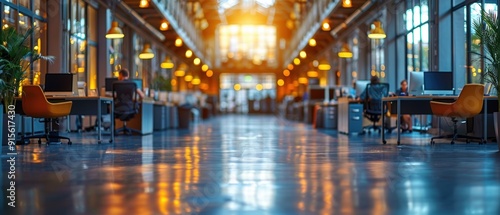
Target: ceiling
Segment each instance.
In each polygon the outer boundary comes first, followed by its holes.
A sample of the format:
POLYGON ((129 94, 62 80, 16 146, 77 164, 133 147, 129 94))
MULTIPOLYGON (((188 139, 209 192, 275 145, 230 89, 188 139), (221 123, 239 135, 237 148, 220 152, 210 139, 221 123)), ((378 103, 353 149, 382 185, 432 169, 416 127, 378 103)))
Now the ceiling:
MULTIPOLYGON (((214 43, 217 26, 223 24, 271 24, 276 26, 277 37, 290 41, 312 8, 313 0, 275 0, 275 4, 267 8, 258 3, 257 0, 186 0, 184 1, 179 1, 186 12, 193 21, 198 29, 204 41, 210 43, 214 43), (223 8, 222 2, 226 3, 232 7, 223 8)), ((378 1, 360 0, 352 0, 353 7, 349 8, 343 8, 340 2, 328 15, 324 20, 330 24, 332 30, 324 31, 320 29, 311 29, 311 30, 317 42, 317 47, 287 47, 287 49, 306 50, 308 57, 305 59, 306 63, 321 54, 334 43, 336 39, 331 32, 334 29, 339 30, 336 35, 341 35, 344 28, 340 26, 354 13, 358 10, 358 14, 363 14, 360 8, 365 4, 378 1)), ((148 23, 153 27, 159 28, 160 24, 167 19, 154 7, 142 8, 139 7, 140 0, 123 0, 123 2, 135 11, 148 23)), ((165 36, 164 45, 177 56, 183 56, 187 47, 175 47, 174 40, 179 36, 175 30, 171 28, 169 30, 160 32, 165 36)), ((282 70, 281 66, 288 62, 282 57, 277 70, 282 70)), ((268 70, 269 68, 256 67, 252 69, 264 69, 268 70)), ((263 2, 273 2, 270 0, 264 0, 263 2)), ((237 64, 225 65, 231 67, 237 64)), ((223 69, 235 69, 233 68, 220 68, 223 69)), ((197 48, 204 50, 202 46, 197 48)))

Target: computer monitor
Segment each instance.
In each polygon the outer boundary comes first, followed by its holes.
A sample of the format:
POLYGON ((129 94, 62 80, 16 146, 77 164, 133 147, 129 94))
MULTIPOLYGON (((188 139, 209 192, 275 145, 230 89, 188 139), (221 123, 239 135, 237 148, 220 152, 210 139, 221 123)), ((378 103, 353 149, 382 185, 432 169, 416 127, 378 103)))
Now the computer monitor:
POLYGON ((45 76, 44 94, 47 96, 73 96, 74 92, 77 91, 76 84, 77 86, 76 79, 73 74, 69 73, 47 73, 45 76))
POLYGON ((108 92, 112 92, 113 88, 113 83, 116 81, 118 81, 118 78, 106 78, 105 81, 105 91, 108 92))
POLYGON ((408 93, 411 95, 422 95, 423 93, 424 75, 423 73, 425 72, 421 72, 411 71, 413 72, 409 72, 408 79, 408 93))
POLYGON ((453 73, 451 72, 443 72, 427 71, 429 72, 424 72, 424 94, 431 95, 453 95, 454 93, 453 80, 453 73))
POLYGON ((363 91, 364 91, 366 87, 370 82, 369 80, 357 80, 356 82, 355 89, 356 93, 356 97, 359 97, 363 91))
POLYGON ((131 79, 131 81, 135 82, 137 87, 137 89, 138 89, 142 90, 143 86, 143 82, 142 79, 131 79))

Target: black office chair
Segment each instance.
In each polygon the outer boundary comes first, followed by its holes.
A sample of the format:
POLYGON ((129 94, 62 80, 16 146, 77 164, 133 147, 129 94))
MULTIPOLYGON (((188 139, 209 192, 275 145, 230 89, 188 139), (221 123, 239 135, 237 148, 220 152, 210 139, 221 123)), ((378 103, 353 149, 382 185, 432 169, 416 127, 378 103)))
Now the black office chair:
POLYGON ((385 83, 379 83, 377 84, 367 84, 366 91, 366 96, 363 102, 364 106, 364 117, 371 121, 373 124, 369 126, 364 127, 363 130, 368 130, 368 133, 371 133, 371 130, 381 132, 380 126, 376 125, 380 120, 382 115, 387 113, 387 106, 382 107, 382 98, 389 96, 389 84, 385 83))
POLYGON ((115 134, 122 132, 125 134, 131 134, 134 132, 140 134, 140 131, 127 127, 127 122, 135 116, 139 111, 138 96, 137 91, 137 87, 135 83, 130 81, 121 81, 113 83, 113 89, 112 94, 114 98, 114 117, 118 119, 123 122, 124 126, 121 128, 115 130, 115 134))

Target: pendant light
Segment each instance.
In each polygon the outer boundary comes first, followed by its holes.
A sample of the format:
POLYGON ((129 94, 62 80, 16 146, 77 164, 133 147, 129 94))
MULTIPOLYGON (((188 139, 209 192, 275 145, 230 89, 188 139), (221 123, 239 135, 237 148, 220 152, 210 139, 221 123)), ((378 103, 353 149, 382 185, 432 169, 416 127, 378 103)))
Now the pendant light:
POLYGON ((164 60, 161 64, 161 66, 160 64, 161 68, 168 69, 172 69, 174 66, 174 64, 170 58, 171 57, 166 56, 164 60))
POLYGON ((339 57, 342 58, 352 58, 353 56, 353 54, 350 49, 347 43, 344 43, 339 53, 338 54, 339 57))
POLYGON ((120 39, 124 37, 123 31, 122 30, 119 26, 117 21, 113 21, 111 25, 111 28, 107 31, 106 38, 111 39, 120 39))
POLYGON ((150 44, 145 42, 144 47, 142 51, 139 55, 139 58, 142 59, 150 59, 154 58, 154 54, 152 49, 150 48, 150 44))
POLYGON ((369 38, 374 39, 382 39, 386 38, 386 36, 385 32, 382 28, 381 26, 381 22, 377 20, 373 22, 373 24, 375 27, 376 28, 372 29, 368 35, 369 38))

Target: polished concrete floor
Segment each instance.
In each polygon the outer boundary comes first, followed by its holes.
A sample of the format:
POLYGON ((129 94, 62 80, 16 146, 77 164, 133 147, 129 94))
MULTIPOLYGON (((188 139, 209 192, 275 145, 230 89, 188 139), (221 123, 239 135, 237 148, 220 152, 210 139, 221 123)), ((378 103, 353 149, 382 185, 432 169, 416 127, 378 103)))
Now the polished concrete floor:
POLYGON ((10 167, 5 154, 7 147, 3 147, 2 166, 2 202, 0 214, 161 214, 381 214, 500 214, 500 155, 496 144, 454 144, 439 143, 429 147, 429 135, 416 133, 404 134, 400 147, 394 144, 395 135, 390 135, 389 145, 382 145, 378 134, 350 137, 330 131, 312 129, 310 125, 288 121, 272 116, 227 115, 204 121, 186 130, 169 130, 146 136, 118 136, 114 144, 96 144, 92 134, 72 134, 74 145, 33 145, 17 146, 15 190, 16 208, 7 207, 8 199, 7 173, 10 167))

